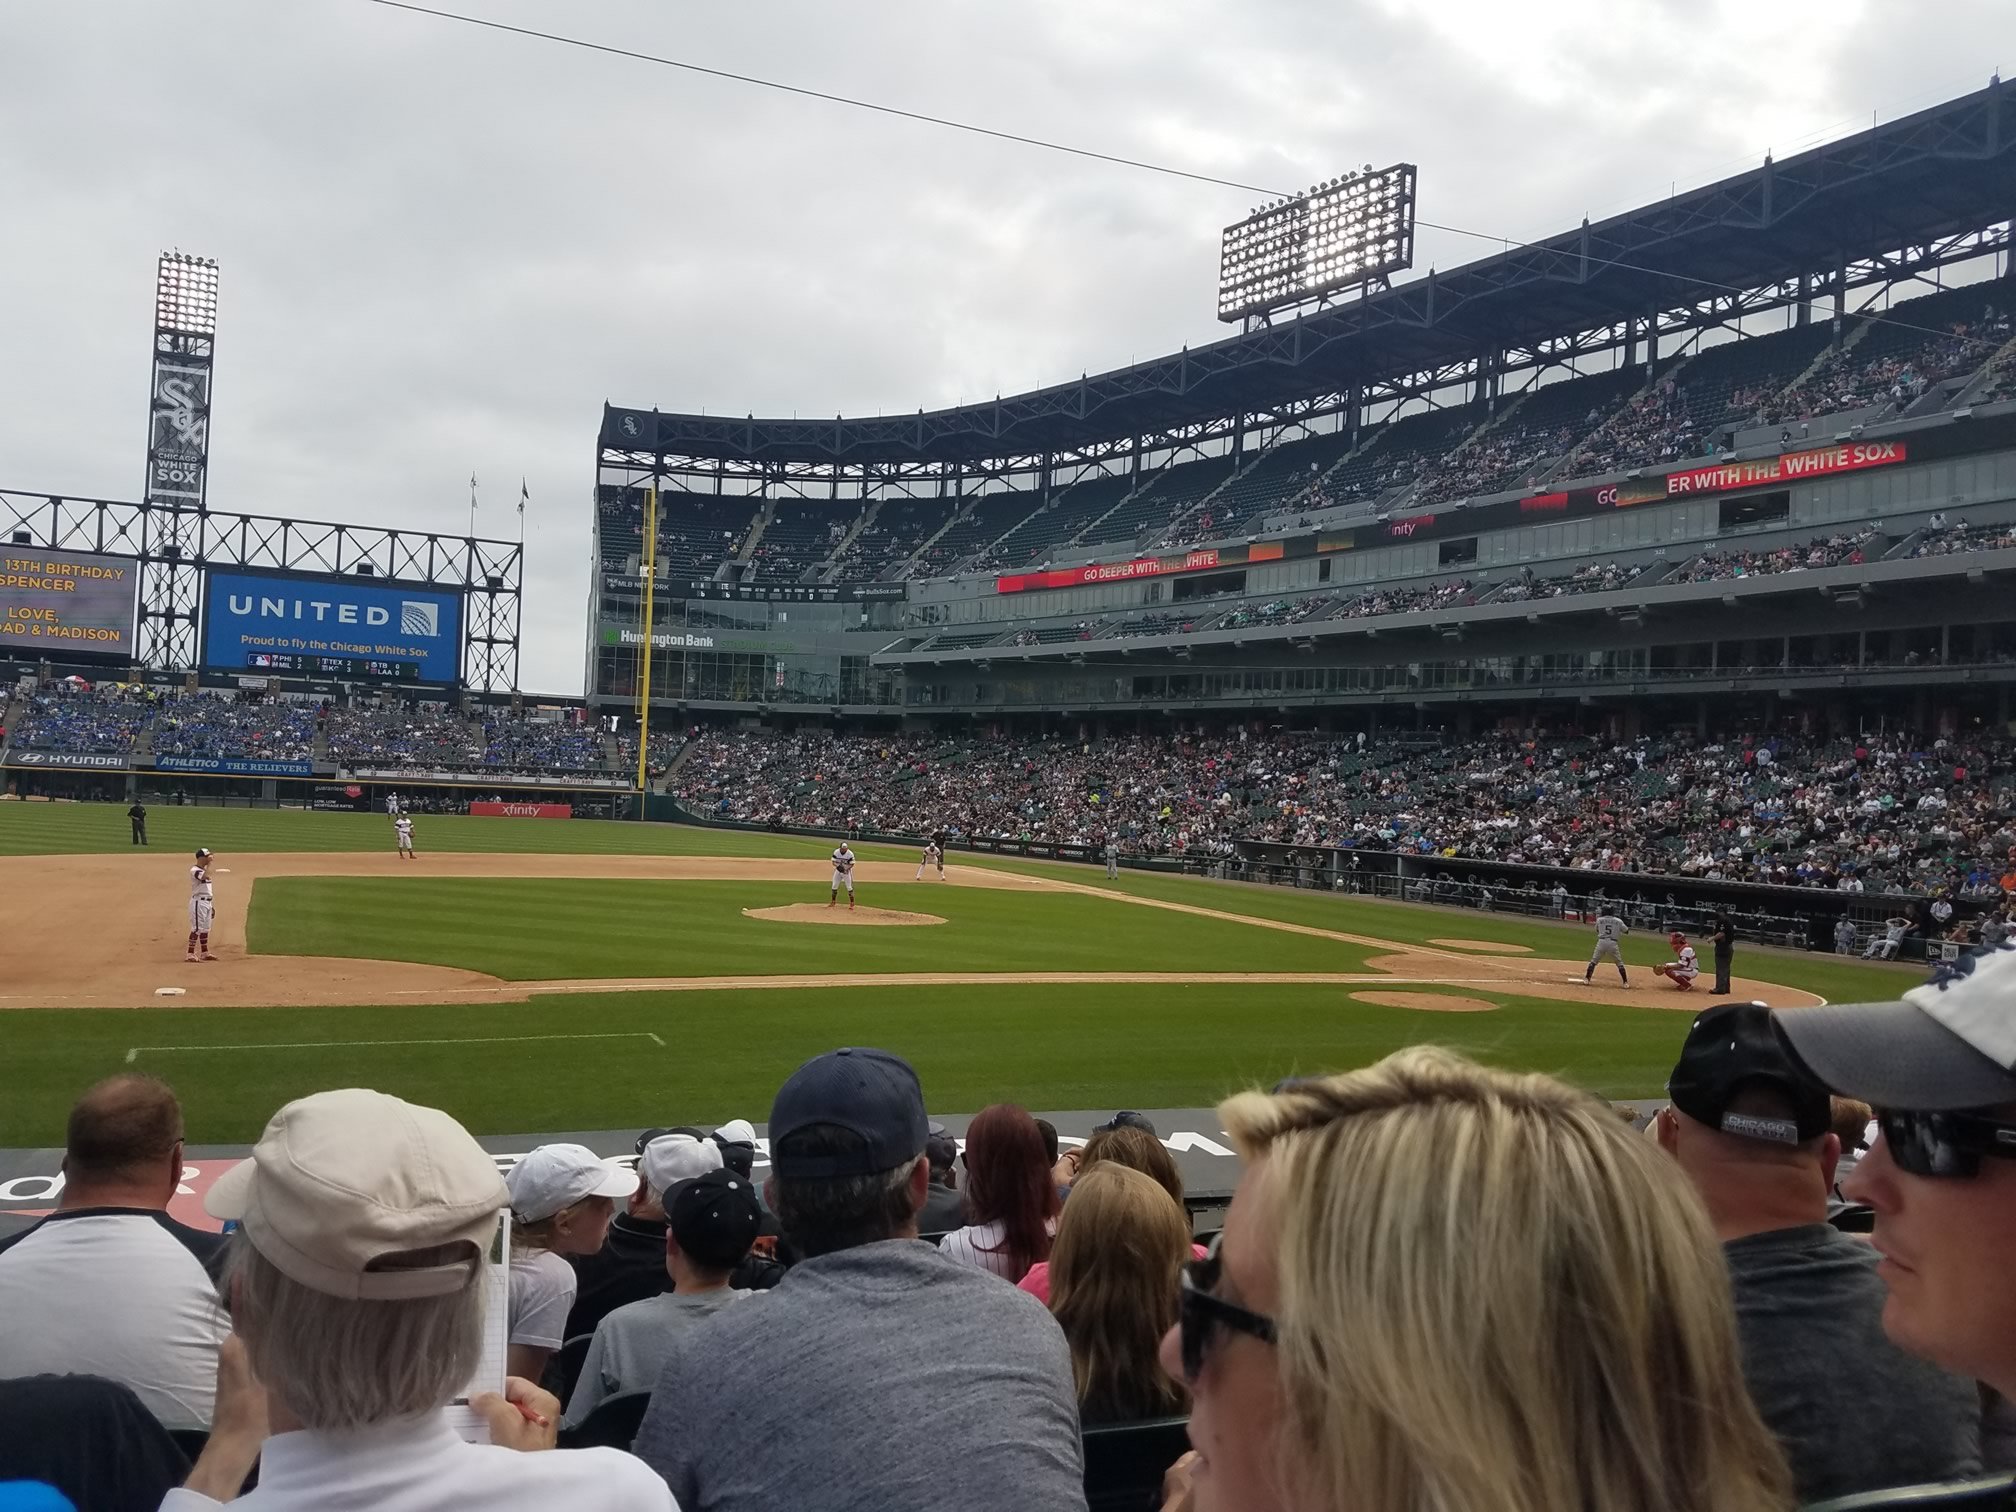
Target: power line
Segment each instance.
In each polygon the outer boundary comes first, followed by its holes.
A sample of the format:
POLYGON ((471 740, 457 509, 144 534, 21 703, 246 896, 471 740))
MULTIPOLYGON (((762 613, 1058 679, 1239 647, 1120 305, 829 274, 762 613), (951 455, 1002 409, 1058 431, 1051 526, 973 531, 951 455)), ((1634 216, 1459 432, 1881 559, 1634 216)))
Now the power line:
MULTIPOLYGON (((400 0, 366 0, 375 5, 691 73, 1048 151, 1219 187, 1237 189, 1266 198, 1293 198, 1296 193, 1012 132, 663 56, 400 0)), ((1592 260, 1591 267, 1643 273, 1725 293, 1746 293, 1741 286, 1612 259, 1592 260)), ((1416 226, 1491 243, 1508 251, 1533 249, 1545 245, 1417 218, 1416 226)), ((1929 335, 1947 335, 1951 332, 1883 315, 1862 314, 1862 320, 1929 335)))
POLYGON ((956 120, 639 51, 411 3, 407 0, 368 0, 368 3, 679 70, 1032 147, 1265 196, 1283 197, 1282 192, 1215 176, 956 120))

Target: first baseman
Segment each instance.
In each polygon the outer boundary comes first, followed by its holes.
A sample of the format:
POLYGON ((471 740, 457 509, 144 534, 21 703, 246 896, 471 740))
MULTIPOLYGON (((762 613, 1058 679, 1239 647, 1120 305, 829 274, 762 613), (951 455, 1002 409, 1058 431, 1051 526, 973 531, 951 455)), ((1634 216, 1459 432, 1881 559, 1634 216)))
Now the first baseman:
POLYGON ((943 852, 939 842, 934 838, 926 842, 916 874, 916 880, 924 880, 926 869, 935 866, 939 880, 945 880, 943 852))
POLYGON ((836 905, 839 891, 844 884, 849 897, 849 910, 855 909, 854 884, 852 874, 857 859, 845 840, 832 853, 832 889, 829 899, 829 908, 836 905))
POLYGON ((190 869, 191 889, 189 907, 190 928, 186 958, 189 962, 218 960, 209 950, 209 937, 214 917, 214 898, 211 874, 212 851, 200 847, 195 853, 195 863, 190 869))

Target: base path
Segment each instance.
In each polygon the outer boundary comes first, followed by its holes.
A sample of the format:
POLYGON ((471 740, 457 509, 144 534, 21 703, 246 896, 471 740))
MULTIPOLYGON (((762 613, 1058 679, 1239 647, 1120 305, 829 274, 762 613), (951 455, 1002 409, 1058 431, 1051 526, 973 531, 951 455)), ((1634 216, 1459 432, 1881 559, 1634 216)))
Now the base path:
MULTIPOLYGON (((169 852, 0 857, 0 885, 17 901, 0 981, 0 1007, 190 1008, 516 1001, 557 993, 979 985, 1075 985, 1118 984, 1415 986, 1696 1011, 1717 999, 1700 990, 1684 994, 1640 968, 1627 991, 1611 978, 1584 987, 1581 963, 1480 955, 1481 941, 1454 951, 986 868, 950 866, 947 885, 1016 891, 1067 892, 1387 950, 1356 973, 909 973, 506 981, 478 972, 401 961, 247 954, 244 943, 251 888, 259 878, 292 876, 572 878, 799 883, 823 899, 832 871, 825 859, 432 853, 403 864, 389 848, 383 852, 220 854, 216 861, 215 963, 185 964, 189 859, 169 852), (186 989, 181 996, 157 997, 162 986, 186 989)), ((819 924, 937 924, 936 915, 825 907, 823 902, 755 912, 819 924)), ((1810 993, 1744 979, 1732 983, 1739 997, 1798 1007, 1821 1001, 1810 993)), ((912 883, 914 862, 861 862, 855 874, 863 884, 912 883)))

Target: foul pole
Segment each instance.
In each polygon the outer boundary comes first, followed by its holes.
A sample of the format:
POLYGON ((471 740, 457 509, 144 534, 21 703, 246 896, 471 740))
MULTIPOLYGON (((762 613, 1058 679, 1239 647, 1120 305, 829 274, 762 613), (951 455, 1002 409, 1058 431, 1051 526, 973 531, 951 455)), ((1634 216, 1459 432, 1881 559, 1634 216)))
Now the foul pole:
POLYGON ((648 747, 649 739, 657 525, 657 494, 654 486, 647 489, 645 508, 643 630, 640 682, 640 731, 637 773, 637 784, 640 795, 640 818, 646 808, 648 747))

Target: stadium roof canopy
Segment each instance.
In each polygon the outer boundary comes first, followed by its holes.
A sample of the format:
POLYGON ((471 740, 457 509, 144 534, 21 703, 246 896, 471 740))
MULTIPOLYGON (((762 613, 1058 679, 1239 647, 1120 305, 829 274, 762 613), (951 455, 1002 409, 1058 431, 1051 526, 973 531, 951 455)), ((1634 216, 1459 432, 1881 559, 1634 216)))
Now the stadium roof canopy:
MULTIPOLYGON (((2008 220, 2016 207, 2016 94, 1996 80, 1982 91, 1618 216, 1245 334, 1116 371, 985 403, 904 416, 824 420, 727 418, 605 406, 600 441, 610 451, 763 463, 964 463, 1069 451, 1118 438, 1245 413, 1473 362, 1484 354, 1535 349, 1672 310, 1700 310, 1718 297, 1790 285, 1775 304, 1818 295, 1829 283, 1884 282, 1954 258, 1938 244, 2008 220)), ((1743 306, 1733 305, 1688 324, 1731 318, 1743 306)))

